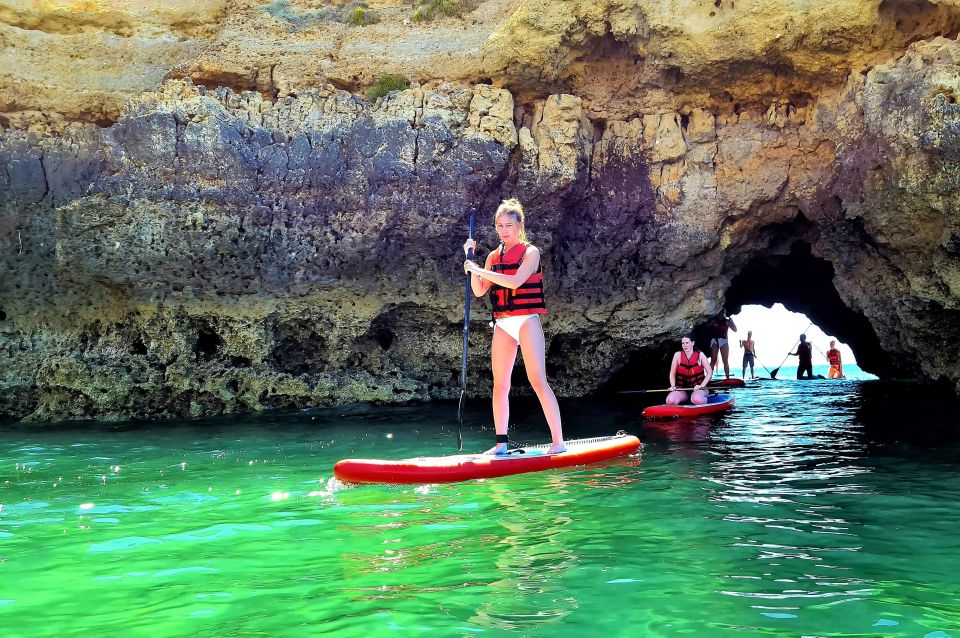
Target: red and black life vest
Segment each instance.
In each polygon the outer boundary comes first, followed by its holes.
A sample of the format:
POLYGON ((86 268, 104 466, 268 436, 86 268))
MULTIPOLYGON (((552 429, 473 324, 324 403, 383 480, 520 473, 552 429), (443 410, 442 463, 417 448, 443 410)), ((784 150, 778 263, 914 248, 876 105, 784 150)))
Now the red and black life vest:
POLYGON ((700 351, 692 350, 691 358, 687 359, 684 351, 681 349, 675 375, 676 386, 683 388, 690 388, 701 383, 705 380, 705 372, 704 368, 700 362, 700 351))
POLYGON ((833 366, 839 366, 841 361, 840 351, 836 348, 832 348, 827 351, 826 356, 830 365, 833 366))
MULTIPOLYGON (((494 284, 490 287, 493 313, 494 318, 532 314, 547 314, 543 292, 542 269, 538 264, 537 270, 525 282, 515 289, 511 289, 494 284)), ((504 253, 504 246, 494 253, 490 268, 495 272, 513 276, 521 266, 523 256, 529 244, 520 243, 504 253)))
POLYGON ((728 334, 729 326, 725 317, 721 318, 715 317, 711 323, 713 334, 716 338, 728 339, 728 334))

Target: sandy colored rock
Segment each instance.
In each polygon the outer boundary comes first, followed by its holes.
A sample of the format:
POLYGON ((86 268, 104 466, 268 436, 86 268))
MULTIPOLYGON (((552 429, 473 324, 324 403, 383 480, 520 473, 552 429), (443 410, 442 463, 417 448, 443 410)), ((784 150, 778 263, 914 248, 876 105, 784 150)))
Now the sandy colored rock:
MULTIPOLYGON (((0 4, 0 251, 0 415, 23 420, 191 416, 362 401, 395 402, 455 397, 459 390, 463 242, 470 213, 477 213, 480 257, 498 244, 488 217, 502 197, 519 197, 527 207, 530 236, 542 252, 549 312, 546 322, 548 372, 558 395, 571 396, 663 379, 662 361, 682 334, 724 307, 783 302, 853 347, 861 366, 878 374, 960 384, 952 352, 960 301, 960 230, 955 212, 960 173, 957 3, 844 2, 816 7, 792 1, 680 3, 487 0, 463 15, 414 24, 405 2, 376 2, 379 23, 354 27, 312 0, 292 2, 20 4, 0 4), (384 71, 403 73, 413 84, 370 102, 365 89, 384 71)), ((470 348, 470 385, 478 397, 489 392, 487 310, 479 303, 470 348)))

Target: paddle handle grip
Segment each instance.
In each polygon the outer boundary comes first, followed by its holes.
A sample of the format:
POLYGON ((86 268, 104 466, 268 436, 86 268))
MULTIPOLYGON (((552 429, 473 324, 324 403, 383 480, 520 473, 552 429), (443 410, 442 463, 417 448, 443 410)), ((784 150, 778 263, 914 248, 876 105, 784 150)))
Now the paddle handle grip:
MULTIPOLYGON (((469 239, 474 239, 475 223, 475 214, 471 213, 469 225, 469 239)), ((469 248, 467 252, 467 259, 474 259, 474 252, 473 248, 469 248)))

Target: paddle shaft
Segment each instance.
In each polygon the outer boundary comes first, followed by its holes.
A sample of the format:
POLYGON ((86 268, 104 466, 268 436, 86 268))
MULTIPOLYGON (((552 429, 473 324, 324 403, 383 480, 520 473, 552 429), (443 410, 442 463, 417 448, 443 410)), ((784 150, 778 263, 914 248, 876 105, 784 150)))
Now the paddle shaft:
MULTIPOLYGON (((694 391, 694 388, 663 388, 661 389, 631 390, 620 391, 620 394, 649 393, 669 392, 676 391, 694 391)), ((707 387, 708 388, 700 388, 705 390, 708 389, 716 389, 707 387)))
MULTIPOLYGON (((466 396, 468 350, 469 329, 469 325, 471 301, 472 292, 471 287, 471 273, 466 273, 465 298, 465 306, 463 330, 462 362, 461 375, 461 391, 458 412, 458 451, 462 451, 463 447, 462 432, 462 426, 464 407, 466 396)), ((475 214, 471 213, 469 225, 469 238, 473 240, 475 224, 475 214)), ((472 260, 474 256, 474 252, 472 248, 467 251, 466 259, 472 260)))

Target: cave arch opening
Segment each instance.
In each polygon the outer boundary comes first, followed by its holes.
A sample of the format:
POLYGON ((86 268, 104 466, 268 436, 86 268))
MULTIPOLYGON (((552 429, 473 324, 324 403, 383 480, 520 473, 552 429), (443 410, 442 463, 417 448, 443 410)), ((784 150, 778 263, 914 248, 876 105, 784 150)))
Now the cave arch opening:
MULTIPOLYGON (((849 347, 849 353, 865 371, 880 377, 897 376, 889 356, 883 349, 873 327, 861 311, 841 297, 834 283, 835 271, 832 262, 813 254, 810 244, 802 240, 795 240, 785 254, 771 254, 754 257, 732 279, 724 300, 727 312, 734 318, 748 308, 748 317, 755 313, 752 307, 763 306, 774 313, 761 321, 764 329, 771 324, 771 335, 781 330, 786 336, 774 339, 774 351, 769 353, 775 367, 789 350, 777 355, 776 351, 784 347, 777 339, 789 341, 794 347, 803 328, 800 324, 808 325, 809 337, 814 346, 814 363, 826 357, 816 349, 825 352, 830 338, 849 347), (791 311, 798 316, 786 315, 785 311, 791 311)), ((739 330, 732 345, 738 345, 750 327, 738 325, 739 330)), ((769 357, 761 357, 766 364, 769 357)))
MULTIPOLYGON (((834 339, 848 348, 847 353, 866 374, 864 378, 901 378, 914 375, 917 371, 896 369, 891 358, 883 349, 873 327, 858 307, 842 299, 834 284, 835 270, 832 262, 813 254, 811 244, 801 238, 752 257, 743 264, 732 278, 722 301, 727 314, 737 323, 738 331, 728 334, 731 347, 729 356, 730 376, 740 377, 742 370, 742 350, 738 342, 746 337, 748 330, 753 330, 760 360, 771 370, 783 366, 785 372, 778 372, 777 379, 791 378, 788 373, 794 373, 798 357, 784 357, 795 350, 799 335, 806 330, 814 346, 814 366, 825 361, 830 339, 834 339), (789 342, 785 347, 780 338, 764 337, 766 344, 761 342, 761 323, 781 332, 789 342), (767 319, 736 321, 740 315, 757 318, 757 307, 775 313, 767 319), (783 322, 783 317, 795 314, 798 319, 794 322, 783 322)), ((598 390, 603 393, 631 389, 665 387, 672 355, 679 349, 679 334, 660 343, 650 344, 627 354, 625 364, 598 390)), ((709 352, 711 313, 695 319, 693 330, 698 347, 709 352)), ((754 366, 758 376, 770 376, 759 364, 754 366)), ((721 362, 719 376, 725 375, 721 362)))
MULTIPOLYGON (((812 346, 813 375, 827 377, 829 368, 827 353, 833 343, 840 354, 845 378, 872 379, 876 376, 860 371, 854 350, 841 339, 824 331, 803 313, 792 312, 779 302, 770 307, 755 305, 744 305, 738 314, 730 316, 738 330, 730 333, 728 362, 731 377, 750 377, 752 373, 761 378, 766 378, 773 374, 779 379, 790 379, 796 376, 798 358, 788 354, 796 351, 801 333, 812 346), (756 357, 752 370, 744 359, 744 341, 753 340, 756 357)), ((718 369, 714 371, 715 376, 722 377, 726 373, 720 361, 718 369)))

